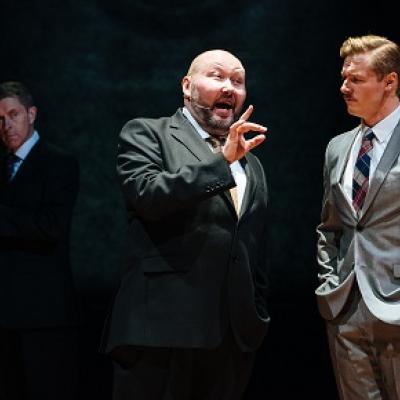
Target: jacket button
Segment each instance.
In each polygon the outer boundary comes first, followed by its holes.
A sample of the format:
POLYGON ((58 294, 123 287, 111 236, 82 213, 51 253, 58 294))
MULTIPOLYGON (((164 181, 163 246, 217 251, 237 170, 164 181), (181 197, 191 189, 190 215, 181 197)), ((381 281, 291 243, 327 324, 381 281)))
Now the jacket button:
POLYGON ((358 232, 362 232, 364 228, 364 226, 360 224, 359 223, 356 227, 356 229, 358 232))

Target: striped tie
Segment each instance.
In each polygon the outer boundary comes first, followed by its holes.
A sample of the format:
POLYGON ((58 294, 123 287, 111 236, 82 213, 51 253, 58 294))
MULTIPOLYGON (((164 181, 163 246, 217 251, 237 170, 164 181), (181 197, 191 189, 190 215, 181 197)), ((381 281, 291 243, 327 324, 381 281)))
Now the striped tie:
POLYGON ((373 148, 373 140, 375 136, 372 130, 368 129, 363 136, 361 147, 359 151, 354 171, 352 195, 353 195, 353 205, 356 212, 360 212, 364 203, 365 198, 368 190, 369 184, 369 176, 371 156, 371 151, 373 148))
MULTIPOLYGON (((210 136, 205 140, 210 143, 212 147, 214 153, 217 153, 222 151, 222 146, 227 138, 221 138, 221 139, 211 136, 210 136)), ((230 194, 237 214, 239 215, 240 210, 239 206, 237 188, 236 186, 230 189, 230 194)))

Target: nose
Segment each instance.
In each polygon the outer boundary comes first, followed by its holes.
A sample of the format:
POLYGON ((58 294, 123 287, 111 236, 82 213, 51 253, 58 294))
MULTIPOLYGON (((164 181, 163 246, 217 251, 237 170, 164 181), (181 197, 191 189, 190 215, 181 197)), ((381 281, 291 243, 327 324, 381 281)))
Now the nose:
POLYGON ((6 115, 5 117, 1 119, 1 121, 0 125, 2 129, 7 130, 10 128, 11 124, 11 120, 6 115))
POLYGON ((349 94, 350 92, 350 88, 348 87, 347 80, 345 79, 342 84, 340 88, 341 93, 344 94, 349 94))
POLYGON ((232 83, 230 79, 225 79, 223 83, 222 89, 223 93, 231 93, 233 91, 233 87, 232 83))

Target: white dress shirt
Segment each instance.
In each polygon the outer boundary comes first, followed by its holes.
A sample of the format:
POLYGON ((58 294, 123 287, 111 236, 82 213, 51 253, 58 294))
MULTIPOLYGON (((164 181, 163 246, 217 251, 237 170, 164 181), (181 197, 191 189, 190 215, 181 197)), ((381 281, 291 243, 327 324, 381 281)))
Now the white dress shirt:
MULTIPOLYGON (((232 174, 237 186, 238 204, 240 210, 241 207, 247 182, 247 180, 245 172, 239 161, 236 161, 229 165, 232 173, 232 174)), ((205 131, 198 123, 191 114, 189 110, 185 107, 183 107, 183 113, 189 121, 192 124, 196 131, 204 140, 210 137, 210 134, 205 131)), ((211 152, 212 150, 211 144, 207 142, 211 152)))
POLYGON ((352 146, 343 177, 343 185, 345 193, 352 205, 352 196, 353 180, 354 170, 358 154, 361 147, 362 139, 363 134, 370 128, 371 128, 375 136, 373 142, 373 147, 369 154, 371 158, 370 164, 369 181, 370 181, 392 135, 394 130, 400 119, 400 105, 394 111, 382 120, 372 127, 369 127, 362 124, 360 129, 352 146))

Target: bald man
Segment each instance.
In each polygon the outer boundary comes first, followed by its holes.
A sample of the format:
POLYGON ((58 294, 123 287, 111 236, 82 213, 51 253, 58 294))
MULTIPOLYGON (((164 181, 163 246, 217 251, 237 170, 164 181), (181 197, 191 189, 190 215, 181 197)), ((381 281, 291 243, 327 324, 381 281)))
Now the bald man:
POLYGON ((262 165, 249 151, 264 141, 266 128, 249 120, 253 107, 241 112, 246 97, 245 71, 240 61, 228 51, 214 50, 202 53, 194 59, 182 83, 184 106, 171 117, 156 119, 133 119, 123 127, 118 144, 117 169, 126 206, 129 224, 123 276, 105 330, 104 349, 114 360, 114 400, 143 399, 149 400, 240 399, 250 377, 254 353, 264 338, 269 320, 265 302, 266 294, 265 234, 266 229, 267 187, 262 165), (252 131, 252 139, 245 134, 252 131))

